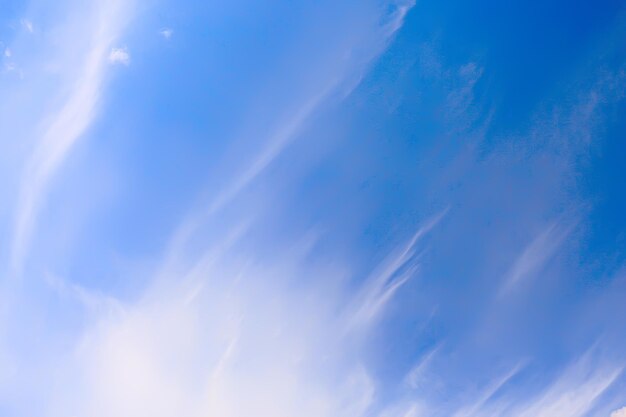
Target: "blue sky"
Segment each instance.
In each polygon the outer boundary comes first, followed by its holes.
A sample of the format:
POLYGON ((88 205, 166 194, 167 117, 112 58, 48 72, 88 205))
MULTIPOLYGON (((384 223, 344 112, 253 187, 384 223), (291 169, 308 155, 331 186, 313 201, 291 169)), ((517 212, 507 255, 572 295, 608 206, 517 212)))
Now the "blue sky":
POLYGON ((62 0, 58 2, 7 0, 0 11, 0 416, 369 417, 563 417, 626 416, 626 139, 626 4, 621 1, 366 0, 314 1, 62 0))

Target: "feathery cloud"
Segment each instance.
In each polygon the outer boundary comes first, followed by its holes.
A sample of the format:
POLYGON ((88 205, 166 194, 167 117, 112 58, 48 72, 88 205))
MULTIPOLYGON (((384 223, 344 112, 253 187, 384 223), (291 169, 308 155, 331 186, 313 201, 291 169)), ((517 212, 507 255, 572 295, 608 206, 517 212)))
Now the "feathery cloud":
POLYGON ((94 12, 93 39, 78 65, 81 69, 79 75, 69 87, 70 93, 60 107, 47 116, 43 135, 37 144, 27 163, 21 179, 11 253, 11 267, 15 275, 20 274, 41 205, 45 199, 46 189, 50 180, 63 162, 67 154, 88 128, 96 114, 98 101, 103 84, 106 60, 110 45, 121 32, 120 22, 127 18, 127 9, 131 4, 119 0, 97 3, 94 12))

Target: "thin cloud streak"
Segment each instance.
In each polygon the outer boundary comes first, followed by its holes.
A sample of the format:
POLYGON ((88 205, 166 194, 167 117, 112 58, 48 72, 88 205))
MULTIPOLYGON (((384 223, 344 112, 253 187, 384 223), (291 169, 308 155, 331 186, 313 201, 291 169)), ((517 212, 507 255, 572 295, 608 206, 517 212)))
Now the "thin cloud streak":
POLYGON ((343 73, 328 81, 325 87, 318 93, 308 98, 288 120, 282 122, 281 127, 268 139, 266 144, 263 148, 254 158, 251 164, 211 201, 206 209, 202 210, 201 214, 190 218, 179 227, 170 245, 169 255, 164 265, 171 265, 195 231, 211 217, 230 203, 265 171, 299 135, 319 108, 323 104, 339 89, 341 94, 341 99, 346 99, 359 85, 370 63, 380 56, 388 46, 393 37, 402 26, 407 14, 416 3, 412 0, 397 6, 389 21, 382 26, 379 42, 372 47, 372 52, 364 57, 364 62, 355 62, 355 68, 347 68, 343 73))
POLYGON ((416 389, 420 388, 422 383, 424 383, 426 379, 425 376, 426 372, 441 348, 441 344, 439 344, 423 355, 420 359, 411 369, 404 378, 404 382, 412 389, 416 389))
POLYGON ((188 218, 177 230, 171 243, 164 269, 168 269, 171 264, 177 260, 185 245, 199 227, 230 203, 264 171, 280 154, 284 149, 298 134, 307 120, 334 87, 334 81, 320 93, 308 100, 290 120, 281 127, 271 138, 266 146, 255 158, 251 165, 245 170, 226 188, 217 195, 209 205, 200 215, 188 218))
POLYGON ((516 260, 507 274, 500 290, 501 297, 511 292, 516 286, 520 285, 524 280, 528 280, 535 273, 539 272, 544 265, 552 258, 570 232, 572 227, 566 227, 555 222, 546 227, 524 250, 516 260))
POLYGON ((445 216, 450 209, 446 209, 429 219, 417 231, 402 250, 393 254, 373 276, 369 278, 360 293, 356 298, 355 306, 353 307, 347 320, 347 329, 360 328, 373 322, 399 288, 403 286, 407 281, 417 273, 419 266, 416 262, 417 245, 445 216))
POLYGON ((523 365, 519 364, 512 369, 499 379, 493 382, 486 387, 473 404, 466 406, 453 414, 453 417, 477 417, 484 416, 486 413, 485 407, 493 397, 496 394, 513 378, 523 369, 523 365))
POLYGON ((65 159, 69 152, 89 127, 97 112, 97 107, 106 74, 106 60, 112 42, 120 35, 123 28, 121 24, 128 18, 129 3, 121 1, 108 1, 97 4, 93 36, 93 40, 81 64, 82 68, 68 98, 58 110, 47 118, 50 122, 26 164, 21 180, 11 252, 11 270, 14 275, 20 275, 28 250, 29 244, 37 222, 37 217, 45 198, 50 181, 65 159))
POLYGON ((515 417, 582 417, 592 410, 600 396, 616 381, 623 371, 623 366, 610 366, 594 363, 589 352, 563 372, 559 377, 545 392, 540 398, 523 406, 511 415, 515 417))

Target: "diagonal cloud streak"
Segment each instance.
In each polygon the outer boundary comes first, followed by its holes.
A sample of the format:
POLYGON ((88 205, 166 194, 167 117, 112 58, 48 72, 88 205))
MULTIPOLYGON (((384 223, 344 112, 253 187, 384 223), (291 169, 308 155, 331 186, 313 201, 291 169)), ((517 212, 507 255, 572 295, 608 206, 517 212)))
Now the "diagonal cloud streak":
POLYGON ((100 1, 95 7, 95 14, 89 49, 79 65, 81 67, 70 94, 60 108, 46 118, 50 121, 44 129, 44 133, 27 162, 21 180, 16 211, 16 218, 12 243, 10 264, 13 274, 19 276, 26 258, 30 241, 37 223, 37 217, 45 201, 48 185, 71 150, 90 126, 96 116, 106 74, 108 53, 113 43, 123 30, 123 24, 128 18, 130 3, 120 0, 100 1))

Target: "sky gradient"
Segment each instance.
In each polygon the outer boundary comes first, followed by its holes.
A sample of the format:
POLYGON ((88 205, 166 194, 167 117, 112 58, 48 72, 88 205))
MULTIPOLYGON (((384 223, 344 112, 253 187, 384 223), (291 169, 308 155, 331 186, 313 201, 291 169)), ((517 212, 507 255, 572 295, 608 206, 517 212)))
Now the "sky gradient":
POLYGON ((626 417, 626 1, 369 0, 319 1, 173 0, 2 0, 0 16, 0 416, 59 417, 497 417, 626 417))

